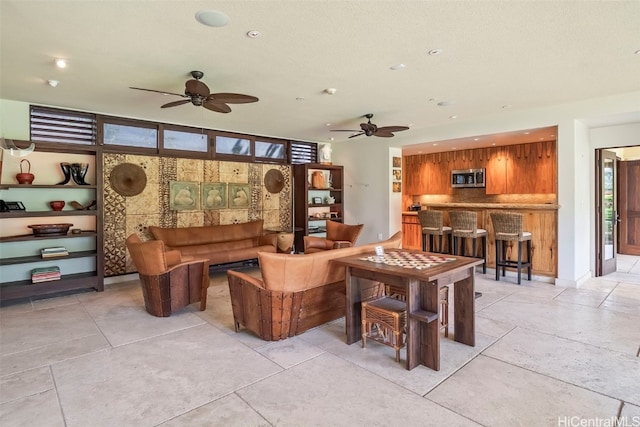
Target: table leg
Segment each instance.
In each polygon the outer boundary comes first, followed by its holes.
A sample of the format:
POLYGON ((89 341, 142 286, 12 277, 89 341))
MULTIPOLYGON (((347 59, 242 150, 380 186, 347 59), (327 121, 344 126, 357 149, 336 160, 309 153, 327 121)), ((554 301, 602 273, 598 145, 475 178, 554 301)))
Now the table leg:
POLYGON ((456 341, 475 347, 475 304, 474 281, 474 267, 469 270, 469 276, 454 283, 454 331, 456 341))
POLYGON ((360 340, 362 337, 361 312, 361 295, 359 287, 359 282, 357 277, 353 277, 351 273, 351 267, 347 267, 345 276, 346 284, 346 308, 345 312, 346 330, 347 336, 346 341, 349 345, 360 340))
POLYGON ((407 325, 407 369, 410 370, 421 364, 426 366, 436 371, 440 369, 440 352, 439 329, 439 322, 435 320, 428 322, 419 320, 409 314, 418 311, 426 311, 439 314, 439 296, 437 283, 432 283, 422 282, 416 279, 410 279, 407 284, 407 310, 408 314, 407 325))

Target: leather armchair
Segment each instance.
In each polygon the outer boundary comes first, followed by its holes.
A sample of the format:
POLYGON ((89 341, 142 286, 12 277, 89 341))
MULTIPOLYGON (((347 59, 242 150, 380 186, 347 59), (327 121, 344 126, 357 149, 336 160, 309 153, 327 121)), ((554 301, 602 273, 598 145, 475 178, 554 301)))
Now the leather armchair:
POLYGON ((363 228, 364 224, 352 225, 348 225, 333 221, 326 221, 326 238, 322 238, 313 236, 304 236, 304 253, 310 253, 334 249, 344 248, 354 246, 357 239, 363 228))
POLYGON ((207 289, 209 285, 209 261, 205 259, 183 258, 178 250, 167 250, 163 242, 158 240, 143 242, 137 235, 133 234, 125 241, 134 265, 138 271, 141 283, 147 312, 157 317, 168 317, 174 312, 190 304, 200 301, 200 311, 206 310, 207 289))

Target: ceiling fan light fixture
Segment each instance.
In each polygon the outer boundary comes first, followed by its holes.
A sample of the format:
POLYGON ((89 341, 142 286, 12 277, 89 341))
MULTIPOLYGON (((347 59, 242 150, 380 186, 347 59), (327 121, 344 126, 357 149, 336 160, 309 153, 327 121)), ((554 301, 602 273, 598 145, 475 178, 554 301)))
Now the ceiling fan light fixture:
POLYGON ((262 36, 262 34, 260 31, 254 30, 252 30, 247 32, 247 36, 250 38, 258 38, 262 36))
POLYGON ((55 64, 57 68, 61 68, 62 69, 66 68, 67 64, 66 60, 64 59, 59 58, 55 59, 55 64))
POLYGON ((196 13, 195 17, 197 21, 204 25, 212 27, 224 27, 230 22, 230 18, 224 13, 220 11, 216 10, 201 10, 196 13))
POLYGON ((392 70, 400 70, 406 68, 406 65, 401 63, 394 65, 389 68, 392 70))
POLYGON ((50 86, 56 88, 59 83, 59 81, 57 80, 47 80, 47 84, 50 86))

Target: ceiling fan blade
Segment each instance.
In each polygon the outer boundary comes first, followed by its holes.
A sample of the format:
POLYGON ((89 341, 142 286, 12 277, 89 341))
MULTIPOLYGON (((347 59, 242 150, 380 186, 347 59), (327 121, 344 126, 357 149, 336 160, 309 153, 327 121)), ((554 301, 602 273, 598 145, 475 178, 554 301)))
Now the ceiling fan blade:
POLYGON ((185 85, 186 87, 186 92, 190 94, 202 96, 204 99, 210 95, 210 91, 207 85, 198 80, 192 79, 187 81, 185 85))
POLYGON ((158 93, 165 95, 173 95, 183 97, 187 97, 186 95, 182 94, 173 93, 164 91, 156 90, 142 88, 132 87, 128 87, 131 89, 146 91, 158 93))
POLYGON ((404 131, 409 129, 409 127, 403 126, 386 126, 384 127, 380 127, 378 128, 378 132, 382 131, 385 132, 395 132, 404 131))
POLYGON ((258 102, 256 101, 260 100, 256 97, 248 95, 232 93, 214 93, 209 96, 214 102, 219 103, 225 103, 238 104, 258 102))
POLYGON ((355 137, 360 136, 366 133, 364 132, 359 132, 359 133, 352 135, 348 137, 350 139, 355 137))
POLYGON ((387 138, 394 137, 394 134, 390 132, 386 131, 380 131, 380 129, 379 128, 377 132, 373 133, 373 136, 379 137, 383 137, 387 138))
POLYGON ((228 113, 232 111, 230 107, 224 103, 214 102, 210 100, 206 100, 202 105, 207 109, 215 112, 224 113, 228 113))
POLYGON ((184 100, 175 101, 162 105, 161 108, 166 108, 173 107, 185 104, 190 102, 192 102, 188 99, 184 100))

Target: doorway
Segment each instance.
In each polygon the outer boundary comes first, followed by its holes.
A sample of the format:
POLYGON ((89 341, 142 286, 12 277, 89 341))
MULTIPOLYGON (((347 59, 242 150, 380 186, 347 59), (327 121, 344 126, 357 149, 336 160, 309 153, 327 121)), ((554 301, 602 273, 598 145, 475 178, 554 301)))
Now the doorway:
POLYGON ((597 230, 596 247, 596 276, 602 276, 615 272, 617 268, 616 264, 617 244, 617 227, 619 218, 617 208, 617 160, 616 153, 612 151, 598 149, 596 152, 597 174, 596 191, 596 226, 597 230))

